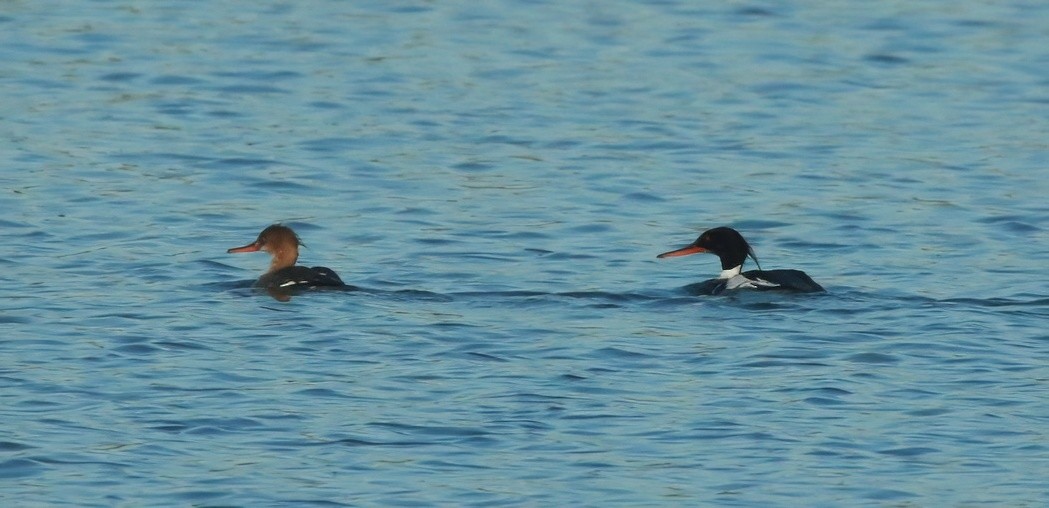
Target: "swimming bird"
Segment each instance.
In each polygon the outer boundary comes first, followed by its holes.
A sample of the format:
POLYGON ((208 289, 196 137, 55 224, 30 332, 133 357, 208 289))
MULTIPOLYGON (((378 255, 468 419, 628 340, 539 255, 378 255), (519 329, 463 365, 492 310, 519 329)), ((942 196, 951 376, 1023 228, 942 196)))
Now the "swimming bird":
POLYGON ((809 276, 800 270, 787 269, 775 270, 761 270, 753 250, 740 233, 729 227, 717 227, 704 232, 692 243, 682 248, 659 254, 658 258, 678 257, 703 252, 715 254, 720 258, 722 271, 718 277, 688 287, 698 293, 713 295, 719 294, 726 290, 744 289, 767 290, 782 290, 798 292, 821 292, 826 291, 809 276), (749 255, 758 265, 758 270, 742 272, 742 266, 749 255))
POLYGON ((271 263, 268 271, 259 278, 254 286, 274 290, 282 290, 305 289, 315 287, 341 287, 346 286, 334 271, 325 267, 313 267, 297 266, 298 248, 301 244, 299 237, 291 228, 278 224, 273 224, 262 231, 255 241, 244 246, 228 249, 226 253, 237 253, 263 251, 272 255, 271 263))

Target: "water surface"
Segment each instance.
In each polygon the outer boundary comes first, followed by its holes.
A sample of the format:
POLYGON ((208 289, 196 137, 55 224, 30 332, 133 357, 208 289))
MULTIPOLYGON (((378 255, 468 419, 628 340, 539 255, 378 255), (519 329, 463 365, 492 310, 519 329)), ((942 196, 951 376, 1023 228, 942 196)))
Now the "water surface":
POLYGON ((0 14, 2 207, 0 379, 3 387, 0 499, 20 505, 151 506, 377 505, 732 506, 1040 506, 1046 504, 1049 354, 1047 266, 1048 8, 1040 3, 882 2, 870 5, 655 2, 474 2, 82 3, 7 3, 0 14), (743 230, 766 268, 802 268, 827 289, 827 294, 696 297, 682 288, 719 272, 711 255, 659 261, 654 256, 721 224, 743 230), (312 292, 281 303, 248 287, 268 263, 264 255, 225 255, 277 220, 293 226, 307 244, 300 261, 330 267, 361 290, 312 292))

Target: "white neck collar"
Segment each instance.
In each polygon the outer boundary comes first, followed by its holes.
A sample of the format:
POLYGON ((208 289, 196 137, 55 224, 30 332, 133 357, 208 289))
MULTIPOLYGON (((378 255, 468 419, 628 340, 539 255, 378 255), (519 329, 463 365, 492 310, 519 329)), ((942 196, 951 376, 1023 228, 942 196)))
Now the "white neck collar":
POLYGON ((729 279, 735 276, 740 274, 742 270, 742 265, 739 265, 733 268, 722 270, 718 278, 719 279, 729 279))

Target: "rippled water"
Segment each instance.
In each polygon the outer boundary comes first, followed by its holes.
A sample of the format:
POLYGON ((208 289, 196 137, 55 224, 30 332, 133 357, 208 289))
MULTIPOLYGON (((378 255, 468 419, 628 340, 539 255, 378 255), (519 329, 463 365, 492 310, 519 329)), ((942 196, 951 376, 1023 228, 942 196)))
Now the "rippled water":
POLYGON ((2 275, 0 498, 7 505, 398 505, 1041 506, 1049 502, 1047 236, 1049 140, 1049 3, 880 2, 871 4, 632 2, 216 2, 6 2, 0 12, 2 275), (721 224, 747 234, 766 269, 802 268, 829 291, 825 294, 692 297, 683 287, 720 271, 714 256, 656 260, 654 256, 721 224), (267 265, 265 255, 225 255, 277 220, 295 227, 306 243, 302 263, 329 266, 360 291, 314 291, 281 303, 248 287, 267 265))

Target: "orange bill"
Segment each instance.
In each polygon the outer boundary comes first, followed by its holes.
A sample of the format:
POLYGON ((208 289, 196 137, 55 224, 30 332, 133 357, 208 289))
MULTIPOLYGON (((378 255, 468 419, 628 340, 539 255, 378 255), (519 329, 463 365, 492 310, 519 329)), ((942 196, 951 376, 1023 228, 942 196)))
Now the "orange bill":
POLYGON ((691 245, 675 250, 663 253, 657 256, 657 258, 662 258, 684 256, 693 254, 698 253, 709 252, 705 248, 693 245, 691 245))
POLYGON ((235 248, 231 248, 227 250, 227 253, 255 252, 260 250, 260 244, 256 241, 244 246, 235 248))

